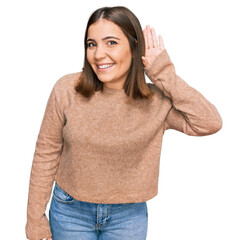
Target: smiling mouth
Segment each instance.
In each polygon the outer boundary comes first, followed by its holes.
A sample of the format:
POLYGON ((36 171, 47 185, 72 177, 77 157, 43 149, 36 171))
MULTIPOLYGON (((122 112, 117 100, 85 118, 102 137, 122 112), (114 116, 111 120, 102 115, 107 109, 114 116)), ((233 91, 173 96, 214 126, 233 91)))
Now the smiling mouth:
POLYGON ((111 68, 114 64, 105 64, 97 65, 96 63, 96 65, 98 69, 99 70, 103 70, 111 68))

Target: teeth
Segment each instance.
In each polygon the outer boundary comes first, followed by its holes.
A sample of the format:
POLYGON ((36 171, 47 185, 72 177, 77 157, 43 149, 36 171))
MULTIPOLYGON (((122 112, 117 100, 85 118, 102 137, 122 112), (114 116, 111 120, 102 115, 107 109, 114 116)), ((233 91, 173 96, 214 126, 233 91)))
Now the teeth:
POLYGON ((103 65, 99 66, 98 64, 98 68, 102 69, 107 68, 112 66, 114 64, 109 64, 107 65, 103 65))

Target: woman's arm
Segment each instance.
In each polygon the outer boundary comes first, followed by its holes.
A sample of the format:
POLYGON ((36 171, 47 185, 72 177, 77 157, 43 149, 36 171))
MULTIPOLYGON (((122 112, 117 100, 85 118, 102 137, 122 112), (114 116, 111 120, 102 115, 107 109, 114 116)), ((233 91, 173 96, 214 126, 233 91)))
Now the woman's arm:
POLYGON ((199 92, 190 86, 183 80, 175 74, 175 69, 164 47, 163 41, 161 36, 159 36, 159 44, 154 29, 152 29, 148 25, 144 31, 143 30, 146 44, 146 55, 142 57, 143 64, 144 64, 146 73, 151 80, 171 101, 172 106, 164 122, 164 131, 167 129, 174 129, 182 132, 188 135, 197 136, 208 135, 218 132, 222 127, 222 119, 215 106, 211 103, 199 92))
POLYGON ((31 170, 29 188, 27 211, 26 235, 28 239, 41 239, 48 238, 52 236, 48 219, 45 213, 47 204, 50 198, 56 172, 59 162, 63 144, 62 130, 65 120, 61 109, 58 103, 56 95, 56 87, 55 85, 50 94, 45 111, 37 141, 31 170))

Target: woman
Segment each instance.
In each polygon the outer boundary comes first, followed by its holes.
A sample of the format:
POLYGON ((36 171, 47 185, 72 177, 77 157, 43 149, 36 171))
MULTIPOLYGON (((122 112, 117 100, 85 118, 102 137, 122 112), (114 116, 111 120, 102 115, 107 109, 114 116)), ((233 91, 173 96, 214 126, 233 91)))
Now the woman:
POLYGON ((32 239, 77 240, 82 239, 123 240, 127 239, 146 240, 148 221, 148 213, 146 201, 156 196, 158 191, 159 162, 163 135, 166 129, 174 129, 192 136, 201 136, 215 133, 222 128, 222 120, 216 108, 197 91, 175 74, 175 69, 164 47, 162 36, 157 37, 154 29, 147 25, 143 32, 137 17, 125 7, 105 7, 97 10, 90 16, 85 33, 85 58, 83 71, 65 75, 56 82, 49 97, 37 142, 31 171, 27 215, 26 234, 28 239, 32 239), (45 214, 46 206, 49 201, 54 181, 55 181, 49 215, 49 221, 45 214), (145 83, 144 70, 153 83, 145 83))

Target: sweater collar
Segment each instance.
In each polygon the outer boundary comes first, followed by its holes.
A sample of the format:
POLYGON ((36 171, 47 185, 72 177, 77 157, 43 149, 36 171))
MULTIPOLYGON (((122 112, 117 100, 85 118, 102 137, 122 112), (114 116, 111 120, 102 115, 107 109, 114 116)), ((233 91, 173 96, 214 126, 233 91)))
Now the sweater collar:
POLYGON ((117 94, 125 94, 125 92, 124 88, 120 89, 116 89, 107 87, 104 85, 103 86, 103 92, 117 94))

